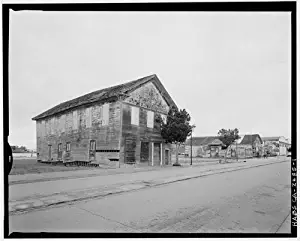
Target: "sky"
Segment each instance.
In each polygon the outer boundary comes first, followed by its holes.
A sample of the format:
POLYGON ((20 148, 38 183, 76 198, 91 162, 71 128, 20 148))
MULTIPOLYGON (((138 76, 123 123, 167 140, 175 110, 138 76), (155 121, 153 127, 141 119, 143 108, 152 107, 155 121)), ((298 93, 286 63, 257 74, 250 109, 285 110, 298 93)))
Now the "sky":
POLYGON ((262 136, 283 136, 290 139, 291 133, 291 42, 290 13, 256 12, 123 12, 54 12, 24 11, 16 12, 10 11, 9 86, 9 144, 14 145, 24 145, 32 150, 36 148, 36 131, 33 117, 60 103, 100 89, 153 74, 156 74, 179 108, 188 110, 196 127, 192 136, 215 136, 221 128, 229 129, 238 128, 241 134, 258 134, 262 136))

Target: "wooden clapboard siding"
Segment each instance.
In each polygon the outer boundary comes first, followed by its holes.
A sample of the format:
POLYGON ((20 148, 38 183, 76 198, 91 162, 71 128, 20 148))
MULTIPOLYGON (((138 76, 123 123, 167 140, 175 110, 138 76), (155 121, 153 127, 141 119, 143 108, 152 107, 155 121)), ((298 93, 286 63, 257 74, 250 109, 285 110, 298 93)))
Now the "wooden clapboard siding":
MULTIPOLYGON (((175 103, 168 94, 156 75, 152 75, 140 79, 116 86, 114 86, 88 94, 60 104, 33 118, 36 122, 37 126, 37 151, 39 154, 38 158, 44 160, 48 158, 48 145, 52 145, 53 158, 56 158, 58 143, 62 143, 63 147, 62 159, 73 160, 88 160, 89 156, 89 144, 90 140, 96 140, 96 159, 102 162, 107 162, 109 158, 120 158, 120 161, 124 161, 126 139, 135 140, 131 147, 127 143, 127 149, 133 149, 131 154, 136 161, 140 162, 142 154, 143 160, 147 159, 145 146, 142 151, 141 143, 145 142, 149 143, 149 153, 152 153, 152 143, 163 144, 161 152, 164 160, 164 148, 167 147, 171 150, 170 145, 166 145, 160 134, 159 124, 155 120, 157 116, 168 112, 169 108, 173 106, 177 108, 175 103), (134 119, 139 121, 134 126, 131 122, 131 106, 138 108, 138 116, 134 119), (147 126, 147 111, 153 111, 153 125, 147 126), (66 155, 66 142, 71 142, 71 152, 66 155), (105 149, 108 152, 100 152, 105 149), (113 150, 119 150, 119 152, 113 152, 113 150)), ((153 154, 149 154, 150 162, 153 154)))
MULTIPOLYGON (((52 145, 52 154, 54 161, 58 156, 57 148, 59 143, 62 143, 62 148, 64 154, 66 152, 66 143, 71 142, 71 151, 67 160, 89 160, 89 144, 90 140, 96 140, 96 149, 116 150, 120 150, 120 141, 119 141, 121 132, 120 117, 120 102, 111 102, 113 103, 108 103, 109 113, 106 118, 106 123, 103 125, 100 120, 103 116, 101 104, 95 104, 91 106, 83 106, 77 109, 75 116, 77 115, 78 127, 77 129, 73 130, 73 119, 73 113, 75 110, 65 113, 59 116, 52 117, 45 121, 37 121, 38 128, 37 143, 37 151, 39 154, 39 159, 43 160, 47 160, 48 156, 48 145, 52 145), (90 108, 91 116, 91 128, 87 123, 88 119, 86 115, 86 108, 90 108), (55 134, 51 134, 51 129, 56 130, 55 134), (51 120, 55 117, 55 121, 51 120), (62 123, 64 119, 66 123, 62 123)), ((63 154, 63 160, 65 155, 63 154)))
MULTIPOLYGON (((145 161, 145 155, 141 151, 142 148, 141 143, 143 142, 152 143, 150 142, 163 143, 164 141, 162 137, 161 138, 159 127, 153 128, 147 128, 147 113, 148 109, 140 107, 139 116, 139 125, 131 125, 131 104, 123 103, 122 114, 123 114, 122 125, 122 135, 120 153, 120 162, 124 162, 125 159, 121 156, 126 155, 125 140, 128 139, 136 139, 135 154, 135 160, 137 163, 141 162, 141 154, 145 161)), ((152 150, 151 144, 149 144, 149 154, 152 150)), ((149 156, 149 164, 152 160, 150 154, 149 156)), ((164 159, 164 150, 162 153, 164 159)), ((163 151, 165 146, 163 145, 163 151)), ((160 159, 156 162, 160 162, 160 159)))

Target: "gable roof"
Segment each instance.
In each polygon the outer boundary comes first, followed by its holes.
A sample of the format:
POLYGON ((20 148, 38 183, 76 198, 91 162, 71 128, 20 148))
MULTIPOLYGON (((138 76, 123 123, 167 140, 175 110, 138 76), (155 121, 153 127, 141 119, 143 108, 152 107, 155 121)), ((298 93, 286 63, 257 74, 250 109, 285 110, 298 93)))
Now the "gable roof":
POLYGON ((36 116, 31 120, 36 120, 48 117, 59 113, 68 110, 87 104, 95 102, 107 101, 115 98, 115 101, 119 97, 127 97, 129 93, 133 91, 142 85, 148 82, 152 81, 169 106, 173 106, 177 108, 175 103, 170 96, 156 75, 147 76, 139 79, 122 84, 95 91, 79 97, 62 103, 36 116))
MULTIPOLYGON (((207 145, 213 143, 216 139, 220 141, 221 143, 222 145, 222 143, 219 139, 219 137, 217 136, 207 136, 205 137, 192 137, 192 145, 194 146, 198 146, 207 145)), ((186 141, 186 145, 190 145, 191 143, 191 139, 189 139, 186 141)))
POLYGON ((218 139, 214 139, 209 145, 223 145, 223 142, 222 141, 218 139))
POLYGON ((257 138, 257 136, 262 144, 262 140, 259 134, 254 134, 250 135, 244 135, 243 138, 239 144, 244 145, 252 144, 250 145, 252 145, 256 138, 257 138))
POLYGON ((280 137, 278 136, 276 137, 262 137, 262 140, 265 141, 279 141, 280 137))
POLYGON ((289 139, 284 137, 285 136, 278 136, 274 137, 262 137, 262 139, 264 142, 268 141, 272 141, 276 142, 278 141, 283 143, 290 144, 290 140, 289 139))

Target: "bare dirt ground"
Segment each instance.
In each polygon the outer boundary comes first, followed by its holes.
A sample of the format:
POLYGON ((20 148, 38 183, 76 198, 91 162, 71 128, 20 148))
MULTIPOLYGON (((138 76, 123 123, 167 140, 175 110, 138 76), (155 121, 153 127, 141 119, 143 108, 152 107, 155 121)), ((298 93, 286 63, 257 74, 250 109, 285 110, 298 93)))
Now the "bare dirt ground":
MULTIPOLYGON (((14 158, 13 162, 13 166, 10 175, 19 175, 31 173, 39 173, 60 172, 70 171, 81 170, 89 170, 94 169, 96 168, 90 167, 84 167, 70 166, 66 167, 61 165, 55 165, 42 163, 38 163, 34 157, 32 158, 16 157, 18 158, 14 158)), ((214 162, 218 159, 198 158, 193 158, 193 164, 196 164, 202 162, 214 162)), ((190 162, 190 158, 179 157, 179 162, 182 164, 189 164, 190 162)))
MULTIPOLYGON (((59 172, 71 171, 88 170, 92 170, 96 169, 93 167, 89 167, 79 166, 81 167, 73 166, 68 166, 68 167, 61 165, 54 165, 50 164, 40 163, 37 162, 35 157, 30 157, 26 158, 22 157, 16 157, 13 161, 13 166, 10 175, 36 174, 40 173, 59 172)), ((202 164, 217 163, 220 158, 205 158, 193 157, 192 162, 193 165, 202 164)), ((191 160, 190 157, 179 156, 179 163, 183 165, 190 165, 191 160)), ((175 156, 172 156, 172 162, 175 163, 175 156)), ((231 162, 236 160, 234 159, 228 159, 231 162)), ((241 159, 239 159, 239 161, 244 161, 241 159)), ((109 168, 112 169, 111 165, 109 168)), ((101 167, 102 169, 106 167, 101 167)))

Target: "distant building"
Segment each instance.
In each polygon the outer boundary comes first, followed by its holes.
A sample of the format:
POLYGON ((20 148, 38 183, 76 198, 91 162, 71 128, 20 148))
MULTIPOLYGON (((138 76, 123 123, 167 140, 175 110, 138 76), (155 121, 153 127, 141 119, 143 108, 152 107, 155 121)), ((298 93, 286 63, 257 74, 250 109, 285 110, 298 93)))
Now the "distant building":
MULTIPOLYGON (((230 157, 236 157, 236 150, 239 157, 244 158, 251 157, 262 154, 262 146, 263 142, 259 134, 254 134, 252 135, 240 135, 240 139, 235 141, 232 145, 228 147, 227 156, 230 157)), ((208 136, 204 137, 192 137, 192 157, 224 157, 226 152, 225 150, 222 150, 222 146, 224 146, 223 142, 221 141, 219 136, 208 136)), ((188 139, 185 144, 185 149, 186 155, 191 156, 191 139, 188 139)))
MULTIPOLYGON (((192 137, 192 156, 195 157, 218 157, 223 144, 220 140, 218 136, 208 136, 204 137, 192 137)), ((186 141, 185 146, 185 151, 186 155, 191 156, 191 138, 186 141)))
POLYGON ((237 148, 237 153, 238 157, 243 158, 251 157, 255 156, 259 156, 263 155, 263 148, 262 150, 263 143, 262 139, 259 134, 247 134, 245 135, 240 135, 240 139, 236 140, 236 144, 235 142, 231 147, 232 150, 236 150, 236 146, 237 148))
POLYGON ((292 146, 290 140, 282 136, 278 136, 276 137, 264 137, 262 138, 264 146, 272 151, 278 155, 287 155, 287 149, 292 146))
POLYGON ((159 123, 156 120, 159 115, 165 120, 168 112, 171 107, 177 108, 175 103, 170 96, 156 75, 152 75, 140 79, 115 86, 96 91, 58 105, 33 118, 36 122, 38 159, 46 161, 60 161, 64 162, 81 161, 109 164, 113 161, 118 160, 122 163, 143 163, 147 165, 166 165, 171 164, 171 145, 165 143, 160 133, 159 123))

